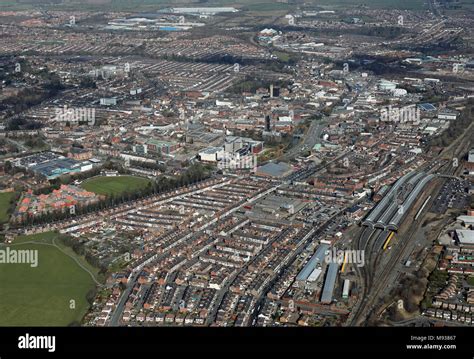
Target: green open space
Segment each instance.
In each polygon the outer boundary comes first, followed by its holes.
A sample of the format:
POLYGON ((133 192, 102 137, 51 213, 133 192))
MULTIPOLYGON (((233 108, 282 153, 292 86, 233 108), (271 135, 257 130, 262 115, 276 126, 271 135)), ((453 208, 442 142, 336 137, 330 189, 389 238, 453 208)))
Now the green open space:
MULTIPOLYGON (((88 292, 95 288, 95 283, 91 275, 83 267, 90 269, 83 259, 79 257, 60 244, 58 233, 48 232, 34 235, 17 237, 10 245, 10 249, 23 250, 38 250, 38 266, 33 268, 30 264, 8 263, 0 264, 0 280, 2 291, 0 298, 0 326, 66 326, 74 322, 80 322, 90 306, 86 298, 88 292)), ((1 245, 0 250, 6 250, 6 245, 1 245)), ((92 274, 96 275, 96 271, 92 274)))
POLYGON ((151 181, 145 178, 133 176, 115 176, 108 177, 102 176, 88 179, 81 184, 81 187, 88 191, 96 193, 102 195, 113 196, 120 195, 127 192, 132 192, 141 189, 145 188, 151 181))
POLYGON ((289 62, 291 58, 291 54, 287 53, 288 52, 278 51, 274 51, 273 54, 278 57, 279 60, 286 63, 287 62, 289 62))
POLYGON ((396 1, 390 0, 330 0, 319 0, 316 5, 332 7, 330 6, 339 7, 343 6, 346 7, 358 7, 364 5, 370 8, 381 9, 392 9, 415 10, 423 10, 426 6, 425 1, 421 0, 398 0, 396 1))
POLYGON ((11 202, 14 198, 15 196, 15 192, 2 192, 4 193, 0 193, 0 223, 4 223, 8 221, 10 215, 9 210, 11 206, 11 202))

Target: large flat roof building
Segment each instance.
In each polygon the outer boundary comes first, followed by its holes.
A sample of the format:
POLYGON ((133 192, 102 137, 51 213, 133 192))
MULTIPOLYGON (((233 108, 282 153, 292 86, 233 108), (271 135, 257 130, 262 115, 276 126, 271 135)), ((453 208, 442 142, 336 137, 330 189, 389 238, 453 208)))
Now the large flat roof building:
POLYGON ((265 164, 257 169, 257 175, 269 177, 281 178, 291 174, 292 170, 291 166, 285 163, 271 163, 273 162, 265 164))
POLYGON ((469 151, 468 158, 468 162, 473 163, 474 163, 474 149, 472 149, 469 151))
POLYGON ((300 281, 304 281, 309 280, 310 276, 318 266, 318 265, 322 265, 327 251, 330 245, 326 244, 320 244, 317 249, 313 255, 300 272, 297 277, 296 280, 300 281))
POLYGON ((338 263, 330 263, 328 270, 321 297, 321 303, 326 304, 330 304, 332 301, 335 285, 338 271, 339 265, 338 263))
POLYGON ((474 248, 474 230, 456 230, 455 232, 457 241, 458 241, 460 246, 462 247, 467 246, 471 247, 472 245, 474 248))

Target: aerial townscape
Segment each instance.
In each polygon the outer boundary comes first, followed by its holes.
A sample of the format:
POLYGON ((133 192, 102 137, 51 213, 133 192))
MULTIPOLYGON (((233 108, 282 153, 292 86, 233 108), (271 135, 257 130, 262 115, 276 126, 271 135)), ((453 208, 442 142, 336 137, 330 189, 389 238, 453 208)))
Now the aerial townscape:
POLYGON ((1 0, 0 13, 0 326, 163 327, 474 327, 474 1, 466 0, 319 0, 211 0, 207 1, 149 0, 1 0))

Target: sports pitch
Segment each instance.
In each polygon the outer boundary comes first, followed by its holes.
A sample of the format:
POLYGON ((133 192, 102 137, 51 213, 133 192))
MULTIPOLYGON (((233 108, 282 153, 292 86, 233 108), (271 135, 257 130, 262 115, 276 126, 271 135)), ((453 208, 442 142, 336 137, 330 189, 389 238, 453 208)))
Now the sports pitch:
POLYGON ((107 177, 104 176, 100 177, 95 177, 85 181, 81 185, 85 190, 96 193, 102 195, 113 196, 120 195, 124 193, 144 188, 151 182, 150 180, 145 178, 133 176, 125 176, 107 177))

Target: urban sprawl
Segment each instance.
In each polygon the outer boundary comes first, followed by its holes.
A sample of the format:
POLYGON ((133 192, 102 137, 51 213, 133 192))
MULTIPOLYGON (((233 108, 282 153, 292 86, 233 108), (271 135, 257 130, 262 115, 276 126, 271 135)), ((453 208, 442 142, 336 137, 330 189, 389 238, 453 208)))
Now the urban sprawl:
MULTIPOLYGON (((76 271, 86 271, 94 280, 82 296, 87 306, 70 322, 86 326, 356 326, 364 325, 419 326, 470 326, 474 321, 474 25, 473 10, 458 11, 451 1, 428 1, 418 10, 377 9, 366 6, 321 6, 298 2, 277 2, 272 13, 246 6, 214 7, 158 7, 152 11, 73 7, 74 1, 55 6, 0 11, 0 185, 2 253, 50 239, 49 246, 34 246, 39 252, 37 267, 16 266, 32 272, 48 264, 48 251, 62 250, 54 255, 69 256, 76 271)), ((0 270, 14 264, 2 261, 0 270)), ((45 291, 56 287, 53 280, 45 291)))

